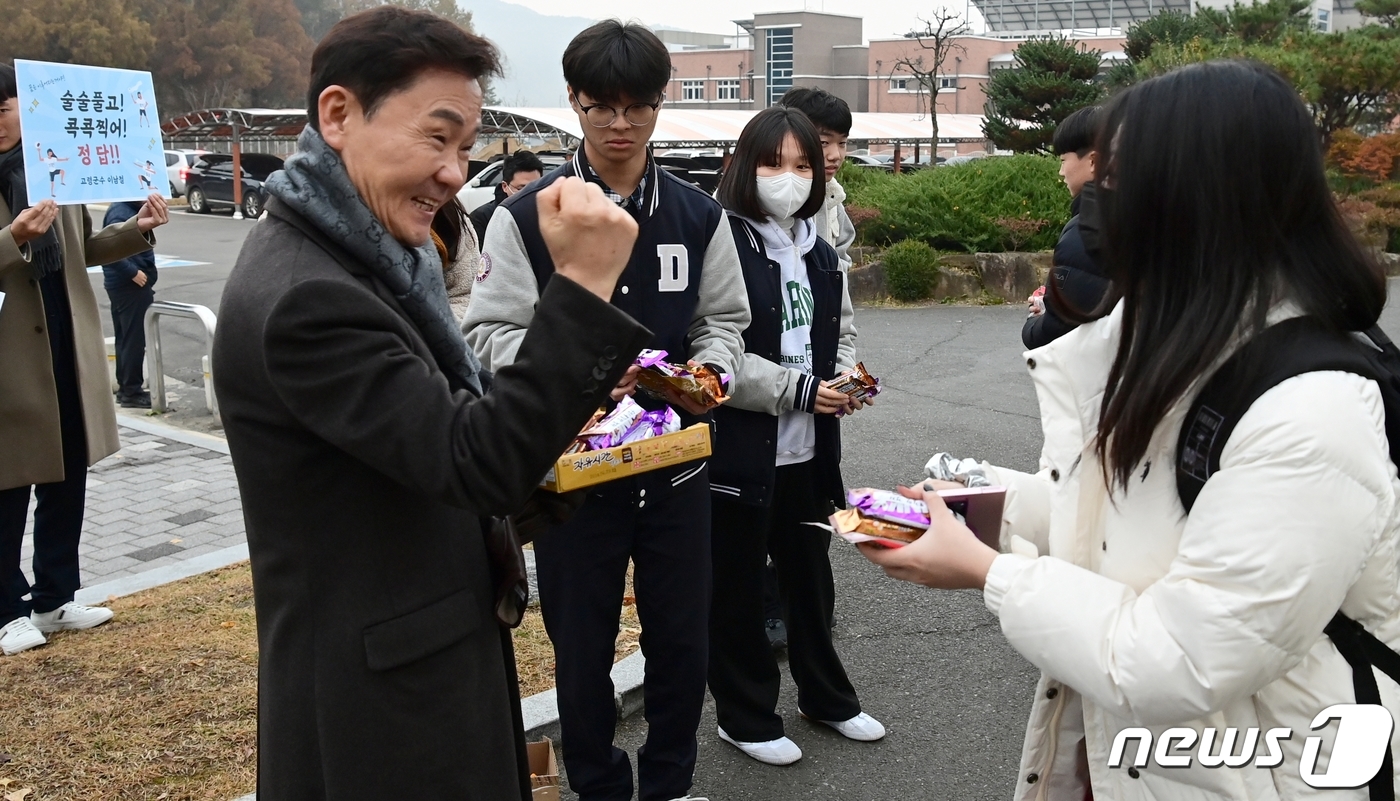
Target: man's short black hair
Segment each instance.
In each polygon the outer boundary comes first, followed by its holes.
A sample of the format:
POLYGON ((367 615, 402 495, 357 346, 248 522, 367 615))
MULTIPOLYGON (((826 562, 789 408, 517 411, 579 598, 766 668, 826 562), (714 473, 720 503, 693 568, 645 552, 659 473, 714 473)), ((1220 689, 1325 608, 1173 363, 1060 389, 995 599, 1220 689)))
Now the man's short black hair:
POLYGON ((775 105, 756 114, 743 129, 736 143, 731 163, 721 180, 715 196, 724 208, 754 220, 761 220, 766 216, 759 199, 757 188, 757 169, 761 166, 778 167, 781 162, 781 152, 787 136, 792 133, 813 171, 812 187, 807 200, 793 215, 798 218, 810 218, 819 211, 825 199, 825 177, 823 153, 818 132, 808 117, 797 109, 780 105, 775 105))
POLYGON ((321 41, 313 52, 306 114, 312 127, 319 131, 318 104, 321 93, 331 85, 340 85, 352 91, 369 117, 389 95, 411 86, 425 70, 437 68, 476 78, 501 74, 500 56, 495 46, 487 40, 469 33, 456 24, 436 14, 385 5, 347 17, 336 24, 321 41))
POLYGON ((562 61, 563 72, 566 82, 574 91, 586 94, 589 100, 596 103, 615 103, 625 97, 637 102, 651 102, 661 97, 671 77, 671 60, 666 47, 650 29, 638 23, 610 19, 597 23, 578 34, 566 48, 562 61))
POLYGON ((528 151, 519 151, 505 158, 502 170, 502 182, 509 183, 518 173, 527 172, 537 172, 543 175, 546 171, 545 166, 536 154, 528 151))
POLYGON ((816 127, 844 136, 849 136, 853 124, 851 111, 847 102, 823 89, 814 87, 794 87, 786 92, 779 101, 780 105, 797 109, 806 114, 816 127))
POLYGON ((1055 156, 1061 156, 1073 152, 1082 158, 1095 148, 1095 138, 1097 133, 1099 106, 1088 106, 1071 113, 1057 126, 1053 136, 1052 146, 1055 156))
POLYGON ((6 102, 12 98, 17 98, 17 83, 16 74, 12 66, 5 63, 0 63, 0 103, 6 102))

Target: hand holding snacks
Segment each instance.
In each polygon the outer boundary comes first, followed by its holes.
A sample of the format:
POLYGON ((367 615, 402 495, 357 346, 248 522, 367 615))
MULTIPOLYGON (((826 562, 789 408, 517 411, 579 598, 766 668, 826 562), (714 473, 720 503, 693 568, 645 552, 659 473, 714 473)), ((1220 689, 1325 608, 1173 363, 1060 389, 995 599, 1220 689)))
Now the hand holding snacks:
POLYGON ((724 388, 729 379, 704 365, 689 363, 683 366, 663 361, 668 353, 663 350, 643 350, 635 363, 643 369, 637 376, 638 386, 649 394, 660 399, 672 401, 682 398, 696 408, 687 411, 702 413, 729 400, 724 388))
MULTIPOLYGON (((899 547, 919 539, 929 528, 932 522, 926 502, 901 493, 874 489, 847 490, 847 501, 851 508, 836 512, 830 519, 836 534, 853 543, 867 542, 888 547, 899 547)), ((996 547, 1000 537, 1001 514, 1005 496, 1005 487, 979 487, 963 489, 938 490, 936 494, 960 522, 968 527, 986 544, 996 547)))
POLYGON ((829 387, 848 396, 852 401, 856 409, 869 404, 881 389, 879 379, 873 376, 866 370, 862 362, 856 364, 854 368, 836 376, 825 384, 829 387))

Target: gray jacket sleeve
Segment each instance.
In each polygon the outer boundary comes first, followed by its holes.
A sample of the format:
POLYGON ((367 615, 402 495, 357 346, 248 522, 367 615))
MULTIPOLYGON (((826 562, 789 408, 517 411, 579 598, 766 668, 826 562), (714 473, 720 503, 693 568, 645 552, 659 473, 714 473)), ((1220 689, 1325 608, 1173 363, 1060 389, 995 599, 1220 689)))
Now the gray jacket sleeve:
POLYGON ((740 380, 737 376, 739 365, 744 353, 742 334, 751 321, 746 285, 728 220, 722 216, 706 249, 696 307, 687 335, 691 359, 704 364, 714 365, 731 374, 731 391, 740 380))
POLYGON ((731 399, 727 405, 741 409, 773 415, 795 410, 813 411, 818 383, 814 376, 772 362, 756 354, 745 353, 731 383, 731 399))
POLYGON ((838 229, 835 236, 835 240, 831 243, 835 249, 842 269, 847 271, 852 265, 852 260, 849 251, 855 240, 856 232, 853 224, 844 206, 840 205, 837 210, 838 229))
POLYGON ((539 302, 538 284, 514 216, 506 210, 492 215, 482 247, 483 254, 479 282, 475 284, 462 328, 467 342, 487 369, 495 371, 513 363, 539 302))
POLYGON ((857 332, 854 323, 854 309, 849 290, 848 263, 843 262, 841 268, 843 273, 841 307, 836 359, 836 368, 838 373, 853 369, 857 361, 855 343, 857 332))

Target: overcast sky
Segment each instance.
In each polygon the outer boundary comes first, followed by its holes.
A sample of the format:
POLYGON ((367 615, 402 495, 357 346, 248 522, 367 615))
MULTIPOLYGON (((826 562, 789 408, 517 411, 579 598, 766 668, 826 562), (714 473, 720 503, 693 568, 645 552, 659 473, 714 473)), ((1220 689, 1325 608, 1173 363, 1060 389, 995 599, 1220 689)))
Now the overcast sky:
MULTIPOLYGON (((804 9, 804 0, 702 0, 698 2, 658 2, 654 0, 511 0, 541 13, 553 15, 635 18, 654 26, 660 25, 712 33, 731 34, 736 30, 731 20, 752 18, 753 13, 804 9)), ((916 17, 921 14, 926 16, 941 3, 935 0, 806 0, 806 10, 864 17, 865 38, 885 38, 901 34, 917 25, 916 17)), ((950 9, 959 12, 969 7, 974 27, 980 30, 981 22, 976 10, 967 0, 945 0, 950 9)))

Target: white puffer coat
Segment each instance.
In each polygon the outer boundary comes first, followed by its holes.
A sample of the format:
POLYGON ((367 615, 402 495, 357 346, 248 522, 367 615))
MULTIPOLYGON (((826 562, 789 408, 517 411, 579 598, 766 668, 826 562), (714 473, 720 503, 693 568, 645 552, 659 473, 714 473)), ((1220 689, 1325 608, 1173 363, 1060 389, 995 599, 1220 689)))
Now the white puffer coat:
MULTIPOLYGON (((1262 396, 1240 420, 1222 454, 1220 471, 1205 485, 1188 519, 1177 496, 1173 458, 1187 403, 1178 404, 1161 423, 1128 488, 1109 497, 1092 445, 1108 369, 1117 348, 1122 305, 1112 315, 1025 354, 1040 404, 1045 441, 1039 472, 1033 475, 988 466, 991 480, 1009 487, 1002 539, 1004 546, 987 579, 985 598, 1011 645, 1043 671, 1028 726, 1015 798, 1019 800, 1083 801, 1088 780, 1098 801, 1146 799, 1296 799, 1323 794, 1301 781, 1300 760, 1307 736, 1323 737, 1322 755, 1329 754, 1337 723, 1315 733, 1309 729, 1315 715, 1332 704, 1355 703, 1351 669, 1322 631, 1339 608, 1389 645, 1400 646, 1400 483, 1387 452, 1381 396, 1375 383, 1344 372, 1310 373, 1285 381, 1262 396), (1126 727, 1147 726, 1157 738, 1171 726, 1218 729, 1214 754, 1227 727, 1292 728, 1280 768, 1202 767, 1194 745, 1190 767, 1130 767, 1139 743, 1130 740, 1121 768, 1107 768, 1115 736, 1126 727)), ((1400 709, 1400 688, 1376 670, 1383 700, 1394 717, 1400 709)), ((1365 799, 1364 788, 1326 792, 1328 798, 1365 799)), ((1276 309, 1274 321, 1297 313, 1276 309)), ((1267 753, 1262 735, 1256 752, 1267 753)))

